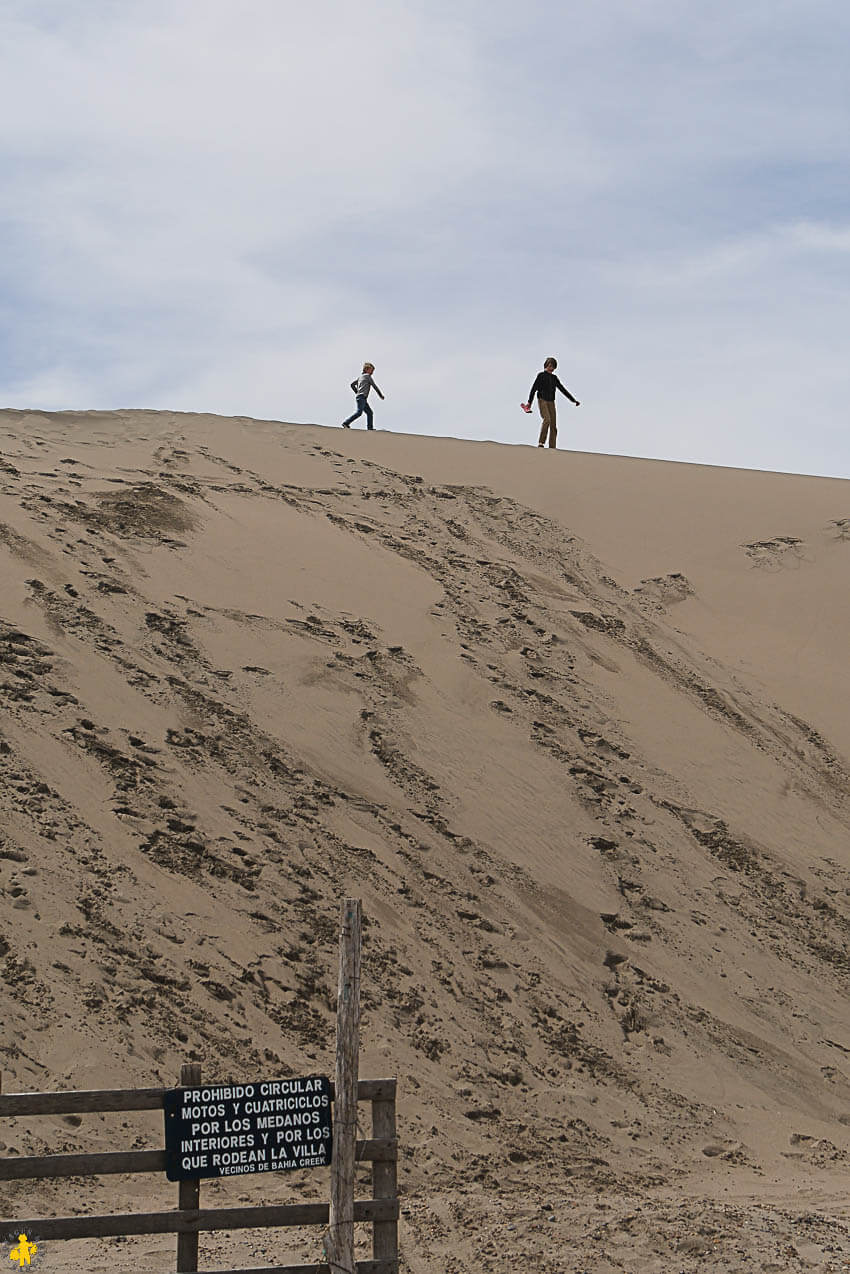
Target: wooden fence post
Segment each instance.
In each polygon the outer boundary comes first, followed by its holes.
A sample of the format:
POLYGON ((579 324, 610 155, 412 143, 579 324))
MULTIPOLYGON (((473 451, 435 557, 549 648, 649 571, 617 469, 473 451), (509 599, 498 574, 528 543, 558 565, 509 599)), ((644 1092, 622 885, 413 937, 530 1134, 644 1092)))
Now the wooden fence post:
MULTIPOLYGON (((196 1274, 198 1267, 199 1232, 184 1232, 178 1233, 177 1246, 177 1260, 176 1269, 179 1274, 196 1274)), ((182 1210, 198 1210, 200 1201, 200 1178, 179 1181, 178 1207, 182 1210)), ((195 1087, 201 1083, 201 1068, 199 1063, 185 1063, 181 1066, 180 1087, 195 1087)))
POLYGON ((360 900, 346 898, 342 908, 336 1038, 336 1060, 331 1191, 328 1232, 325 1244, 326 1258, 333 1274, 355 1274, 354 1243, 354 1185, 358 1095, 360 994, 361 931, 362 904, 360 900))
MULTIPOLYGON (((373 1222, 373 1260, 398 1262, 398 1220, 373 1222)), ((372 1100, 372 1138, 396 1140, 396 1104, 394 1094, 391 1099, 372 1100)), ((397 1198, 397 1161, 394 1157, 388 1161, 373 1160, 372 1171, 372 1196, 376 1198, 397 1198)))

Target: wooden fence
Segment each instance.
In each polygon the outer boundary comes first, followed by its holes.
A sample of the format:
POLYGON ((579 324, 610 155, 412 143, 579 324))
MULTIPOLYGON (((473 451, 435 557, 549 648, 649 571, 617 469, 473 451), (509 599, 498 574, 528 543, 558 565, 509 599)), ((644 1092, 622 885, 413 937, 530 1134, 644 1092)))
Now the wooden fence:
MULTIPOLYGON (((37 1243, 72 1239, 159 1234, 177 1234, 176 1271, 198 1272, 198 1241, 200 1232, 309 1225, 328 1226, 330 1206, 324 1202, 281 1205, 206 1209, 200 1207, 200 1180, 180 1181, 177 1209, 157 1212, 22 1219, 17 1217, 0 1219, 0 1236, 15 1242, 22 1232, 37 1243)), ((356 1274, 398 1274, 398 1223, 396 1109, 396 1079, 359 1080, 356 1100, 371 1103, 371 1139, 356 1142, 356 1160, 372 1162, 372 1198, 353 1201, 353 1220, 372 1224, 372 1259, 356 1261, 356 1274)), ((59 1178, 106 1174, 165 1173, 166 1154, 164 1149, 0 1158, 0 1181, 59 1178)), ((166 1089, 151 1089, 0 1094, 0 1117, 162 1110, 166 1089)), ((326 1263, 243 1268, 206 1274, 333 1274, 326 1263)), ((200 1068, 189 1063, 181 1069, 181 1087, 200 1083, 200 1068)), ((256 1173, 239 1176, 243 1189, 256 1173)))

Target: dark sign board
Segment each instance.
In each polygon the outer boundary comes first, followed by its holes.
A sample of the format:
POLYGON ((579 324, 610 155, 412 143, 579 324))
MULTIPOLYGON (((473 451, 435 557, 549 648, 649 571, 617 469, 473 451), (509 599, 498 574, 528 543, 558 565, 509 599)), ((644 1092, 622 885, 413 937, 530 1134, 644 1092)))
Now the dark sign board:
POLYGON ((166 1092, 164 1098, 167 1178, 171 1181, 323 1166, 331 1162, 332 1136, 330 1080, 322 1075, 238 1085, 214 1085, 180 1088, 166 1092))

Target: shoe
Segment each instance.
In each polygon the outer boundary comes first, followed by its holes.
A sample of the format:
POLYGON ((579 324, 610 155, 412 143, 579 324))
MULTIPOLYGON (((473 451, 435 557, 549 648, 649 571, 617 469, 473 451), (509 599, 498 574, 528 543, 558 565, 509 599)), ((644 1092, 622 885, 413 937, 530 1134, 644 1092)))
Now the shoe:
POLYGON ((345 429, 350 429, 350 425, 347 423, 343 423, 341 427, 345 429))

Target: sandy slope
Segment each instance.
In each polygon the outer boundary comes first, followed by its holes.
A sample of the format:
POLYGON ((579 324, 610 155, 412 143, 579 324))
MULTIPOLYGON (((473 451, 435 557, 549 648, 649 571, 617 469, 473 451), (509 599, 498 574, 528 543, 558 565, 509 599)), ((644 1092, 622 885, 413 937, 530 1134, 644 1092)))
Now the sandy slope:
MULTIPOLYGON (((347 891, 364 897, 366 1013, 362 1073, 401 1078, 405 1261, 411 1271, 540 1270, 842 1269, 850 1251, 844 1190, 850 1144, 848 671, 850 483, 274 423, 149 412, 43 414, 0 412, 0 883, 3 901, 4 1090, 171 1083, 190 1054, 212 1080, 331 1069, 337 904, 347 891)), ((173 1203, 165 1182, 116 1180, 4 1190, 6 1216, 173 1203)), ((158 1143, 157 1120, 20 1121, 3 1135, 7 1153, 158 1143)), ((54 1245, 45 1269, 168 1270, 171 1244, 54 1245)), ((318 1256, 318 1234, 204 1239, 206 1267, 318 1256)), ((208 1199, 319 1197, 327 1184, 316 1174, 204 1187, 208 1199)))

